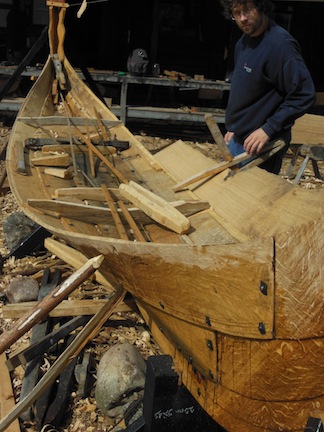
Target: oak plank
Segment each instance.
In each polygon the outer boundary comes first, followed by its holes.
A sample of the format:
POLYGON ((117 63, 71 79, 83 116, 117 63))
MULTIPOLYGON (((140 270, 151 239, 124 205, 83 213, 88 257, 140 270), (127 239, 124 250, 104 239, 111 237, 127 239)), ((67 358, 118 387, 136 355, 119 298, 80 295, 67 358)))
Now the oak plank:
POLYGON ((73 174, 71 170, 69 169, 48 167, 44 169, 44 172, 45 174, 60 178, 65 179, 71 179, 73 176, 73 174))
POLYGON ((60 154, 53 154, 31 158, 31 162, 36 166, 45 166, 62 167, 66 167, 70 165, 71 164, 70 157, 67 153, 64 153, 60 154))
MULTIPOLYGON (((108 301, 105 299, 90 299, 78 300, 70 299, 68 300, 64 300, 49 313, 49 317, 63 317, 89 315, 93 315, 108 301)), ((14 303, 3 306, 3 317, 6 319, 14 319, 21 318, 26 312, 31 310, 36 304, 36 302, 32 301, 30 302, 14 303)), ((133 300, 128 300, 120 304, 116 309, 114 313, 121 312, 130 312, 134 310, 134 304, 133 300)))
MULTIPOLYGON (((98 122, 96 118, 69 117, 55 116, 47 116, 45 117, 19 117, 17 120, 26 124, 37 127, 42 126, 69 126, 69 123, 75 126, 86 126, 86 121, 91 126, 97 126, 98 122)), ((121 125, 121 121, 107 120, 101 120, 105 126, 110 127, 121 125)))
MULTIPOLYGON (((6 363, 6 354, 2 353, 0 356, 1 383, 0 390, 0 418, 5 417, 15 406, 15 401, 10 374, 7 368, 6 363)), ((21 431, 18 419, 16 419, 7 427, 6 432, 19 432, 21 431)))
POLYGON ((119 187, 120 191, 124 197, 131 201, 135 205, 137 206, 153 219, 162 225, 180 234, 186 233, 190 227, 190 221, 176 209, 166 201, 157 195, 132 181, 128 185, 122 184, 119 187))
POLYGON ((211 114, 205 114, 204 118, 207 125, 213 137, 213 138, 217 145, 221 153, 224 160, 226 161, 230 161, 234 158, 230 151, 228 146, 225 142, 224 138, 219 128, 214 116, 211 114))
MULTIPOLYGON (((44 242, 45 248, 71 266, 76 269, 81 267, 85 263, 86 263, 88 258, 82 253, 71 247, 50 237, 47 237, 44 242)), ((108 293, 113 292, 114 289, 109 282, 101 273, 98 269, 94 274, 94 275, 98 283, 104 286, 108 293)))

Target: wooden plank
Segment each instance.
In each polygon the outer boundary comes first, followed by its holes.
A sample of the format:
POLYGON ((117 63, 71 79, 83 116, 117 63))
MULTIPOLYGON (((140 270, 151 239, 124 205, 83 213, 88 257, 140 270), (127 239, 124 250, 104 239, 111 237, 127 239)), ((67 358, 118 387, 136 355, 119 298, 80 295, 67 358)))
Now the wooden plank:
MULTIPOLYGON (((71 316, 94 315, 100 308, 104 306, 107 301, 106 299, 92 299, 78 300, 71 299, 67 300, 64 300, 52 310, 49 314, 50 317, 67 317, 71 316)), ((3 317, 6 319, 17 319, 22 317, 27 312, 33 309, 36 305, 36 301, 29 302, 15 303, 4 305, 3 308, 3 317)), ((127 302, 120 303, 114 312, 130 312, 134 310, 134 300, 127 300, 127 302)))
MULTIPOLYGON (((69 126, 69 121, 74 126, 86 126, 86 122, 88 122, 90 126, 95 126, 99 123, 96 118, 69 117, 57 116, 48 116, 44 117, 18 117, 17 120, 26 124, 37 127, 42 126, 69 126)), ((103 124, 108 127, 113 127, 119 125, 121 125, 121 121, 107 120, 102 119, 103 124)))
POLYGON ((175 233, 155 224, 149 224, 145 226, 145 230, 146 230, 152 242, 160 243, 175 244, 182 244, 184 243, 183 236, 181 236, 175 233))
MULTIPOLYGON (((184 180, 173 187, 173 191, 178 191, 182 190, 188 186, 199 181, 215 175, 222 172, 228 168, 232 167, 240 163, 255 158, 245 152, 244 152, 234 157, 231 161, 222 162, 215 165, 209 168, 197 173, 194 175, 184 180)), ((260 155, 279 146, 282 146, 282 140, 278 140, 273 143, 268 143, 262 150, 259 154, 260 155)))
MULTIPOLYGON (((101 187, 68 187, 66 188, 60 188, 55 190, 53 196, 54 198, 71 197, 75 197, 82 200, 91 200, 104 202, 105 200, 101 187)), ((118 188, 110 188, 110 192, 113 192, 114 195, 118 194, 118 199, 122 199, 118 188)))
POLYGON ((99 129, 99 131, 104 141, 108 141, 109 140, 110 134, 109 130, 107 130, 103 122, 102 118, 95 107, 94 108, 95 117, 97 118, 99 129))
POLYGON ((128 236, 115 205, 114 201, 106 185, 102 183, 102 190, 109 207, 112 216, 121 239, 126 240, 128 240, 128 236))
POLYGON ((117 203, 123 214, 133 232, 135 237, 137 241, 144 242, 146 241, 145 237, 144 237, 131 214, 125 205, 120 199, 117 203))
MULTIPOLYGON (((1 383, 0 390, 0 418, 4 418, 15 406, 15 398, 13 392, 12 384, 10 374, 7 368, 6 363, 6 354, 2 353, 0 356, 1 383)), ((6 432, 19 432, 21 431, 18 419, 16 419, 6 428, 6 432)))
POLYGON ((36 166, 43 166, 62 167, 68 167, 71 163, 69 154, 65 154, 61 153, 63 154, 53 154, 31 158, 31 162, 36 166))
MULTIPOLYGON (((318 318, 323 316, 324 306, 323 285, 324 263, 323 257, 324 245, 324 217, 296 226, 289 230, 283 230, 276 237, 276 334, 278 338, 284 339, 292 335, 297 339, 312 338, 318 338, 318 342, 323 340, 323 321, 318 318)), ((301 198, 300 212, 307 212, 310 206, 308 202, 301 198)), ((324 215, 324 201, 318 196, 318 206, 322 206, 324 215)), ((290 209, 287 205, 281 210, 290 213, 290 209)))
POLYGON ((292 128, 292 135, 291 144, 321 145, 324 145, 324 127, 323 116, 314 114, 306 114, 296 120, 292 128))
MULTIPOLYGON (((44 213, 57 218, 64 217, 95 224, 102 223, 112 223, 113 220, 110 208, 97 206, 81 204, 76 202, 57 200, 35 199, 28 199, 28 205, 44 213)), ((176 201, 173 203, 168 203, 168 208, 172 208, 171 213, 169 211, 169 217, 183 213, 185 217, 206 209, 210 205, 205 201, 191 201, 187 202, 183 201, 176 201)), ((134 207, 127 209, 131 214, 133 219, 138 223, 146 224, 151 223, 153 218, 147 213, 146 215, 141 209, 134 207)), ((121 209, 117 209, 117 212, 122 213, 121 209)))
MULTIPOLYGON (((88 258, 84 254, 69 246, 50 237, 47 237, 44 241, 45 248, 71 266, 75 269, 79 268, 87 262, 88 258)), ((108 293, 115 291, 107 279, 103 276, 98 269, 94 274, 94 275, 98 283, 104 286, 108 293)), ((73 306, 77 308, 77 304, 73 306)))
POLYGON ((190 323, 183 321, 163 312, 144 303, 138 302, 139 309, 145 319, 157 326, 163 333, 174 347, 176 347, 186 359, 187 362, 191 362, 193 368, 199 371, 200 374, 207 377, 215 382, 218 376, 217 369, 217 356, 218 348, 216 344, 216 334, 211 329, 194 326, 190 323), (190 337, 185 337, 182 335, 190 335, 190 337))
MULTIPOLYGON (((82 200, 91 200, 103 202, 105 200, 102 192, 101 188, 85 187, 80 187, 76 188, 75 187, 71 188, 64 188, 56 189, 52 197, 58 198, 67 197, 75 197, 82 200)), ((187 217, 201 211, 209 209, 210 205, 208 201, 204 200, 199 200, 184 200, 170 201, 169 203, 179 211, 187 217)), ((114 195, 115 201, 119 201, 123 198, 118 188, 109 188, 110 193, 114 195)))
POLYGON ((128 184, 130 185, 121 184, 119 188, 123 196, 129 200, 135 205, 137 206, 153 219, 162 225, 180 234, 188 232, 190 225, 190 221, 171 205, 166 201, 155 194, 132 181, 128 184))
POLYGON ((282 397, 287 401, 294 401, 300 398, 311 399, 324 394, 324 363, 322 359, 322 339, 289 340, 277 339, 261 342, 254 340, 232 338, 218 334, 218 350, 219 354, 218 369, 223 386, 234 392, 256 400, 280 401, 282 397), (266 368, 258 368, 259 364, 267 364, 266 368))
POLYGON ((236 165, 247 160, 251 159, 251 156, 245 152, 235 157, 230 161, 222 162, 216 164, 211 167, 197 173, 192 176, 185 179, 174 186, 173 189, 175 192, 180 191, 193 184, 198 182, 200 180, 204 180, 209 177, 211 177, 226 170, 226 169, 236 165))
MULTIPOLYGON (((69 145, 71 144, 55 144, 43 145, 41 149, 42 153, 57 152, 64 152, 70 154, 73 152, 75 154, 84 154, 88 152, 88 148, 82 144, 81 143, 77 145, 75 144, 69 145)), ((117 153, 116 147, 108 146, 96 145, 97 148, 104 156, 107 152, 107 154, 112 155, 117 153)))
POLYGON ((16 141, 15 146, 16 155, 17 163, 17 171, 19 174, 26 175, 25 155, 24 154, 24 146, 22 142, 18 141, 16 141))
POLYGON ((43 170, 45 174, 60 178, 65 179, 71 179, 73 176, 73 174, 71 170, 63 168, 55 168, 47 167, 43 170))
MULTIPOLYGON (((218 383, 216 386, 207 373, 203 379, 199 368, 191 366, 196 360, 195 356, 189 362, 180 348, 176 343, 176 339, 170 340, 164 333, 164 327, 151 316, 151 310, 146 308, 145 304, 139 302, 139 308, 145 320, 150 326, 153 336, 164 353, 172 356, 176 370, 181 376, 182 382, 195 397, 201 406, 210 413, 213 418, 227 430, 231 430, 235 424, 235 431, 246 432, 289 430, 304 430, 307 420, 310 415, 321 419, 322 411, 315 407, 321 407, 323 403, 322 388, 317 391, 321 394, 317 396, 304 397, 303 379, 297 384, 301 392, 291 400, 285 400, 285 389, 280 392, 276 374, 271 374, 272 367, 260 368, 261 364, 268 365, 268 359, 274 364, 277 360, 276 371, 281 364, 280 376, 283 384, 287 386, 291 396, 294 391, 294 382, 297 382, 299 371, 306 376, 313 368, 312 375, 316 368, 312 361, 316 354, 312 352, 312 346, 319 352, 321 348, 319 341, 306 341, 306 356, 303 352, 303 341, 286 342, 282 340, 266 341, 251 340, 218 335, 217 342, 217 364, 226 369, 217 370, 218 383), (250 383, 258 387, 260 383, 258 381, 259 377, 267 382, 263 388, 272 391, 277 391, 279 398, 275 400, 266 399, 263 393, 259 399, 255 399, 224 387, 223 378, 229 384, 242 388, 244 382, 246 391, 250 390, 250 383), (309 353, 311 360, 305 369, 298 370, 295 360, 299 361, 299 355, 307 361, 309 353), (287 363, 288 380, 284 370, 287 363), (275 383, 273 386, 269 385, 271 381, 275 383), (291 413, 301 413, 295 416, 291 413), (265 411, 270 415, 264 416, 265 411), (235 343, 237 351, 233 349, 235 343), (258 351, 261 357, 258 360, 258 351), (264 350, 261 346, 265 343, 264 350)), ((316 388, 307 384, 305 394, 311 394, 316 388)), ((197 339, 198 344, 211 338, 206 336, 197 339)), ((319 364, 322 376, 323 365, 319 364)), ((194 344, 190 339, 186 344, 194 344)), ((190 330, 182 333, 182 335, 188 334, 190 330)), ((166 319, 166 327, 170 323, 166 319)), ((171 323, 176 331, 178 328, 171 323)))
MULTIPOLYGON (((224 181, 225 173, 220 174, 194 190, 196 197, 209 202, 213 210, 212 215, 233 237, 243 241, 249 238, 258 238, 269 237, 278 233, 287 231, 293 227, 321 217, 324 210, 324 192, 319 190, 312 191, 299 188, 276 176, 256 167, 239 173, 224 181)), ((194 168, 190 164, 190 160, 197 160, 203 167, 203 163, 208 164, 208 159, 198 151, 180 141, 175 143, 159 152, 156 156, 174 178, 180 181, 192 173, 194 168)))
MULTIPOLYGON (((107 223, 113 223, 113 220, 111 210, 106 207, 102 207, 58 200, 30 199, 28 201, 28 205, 44 213, 52 216, 58 218, 62 217, 74 219, 94 224, 107 223)), ((153 222, 142 211, 137 208, 131 208, 129 210, 135 219, 142 223, 153 222)), ((116 210, 121 213, 120 209, 116 210)))
POLYGON ((218 126, 214 116, 211 114, 205 114, 204 118, 209 129, 221 153, 224 160, 226 161, 230 161, 234 158, 230 151, 218 126))

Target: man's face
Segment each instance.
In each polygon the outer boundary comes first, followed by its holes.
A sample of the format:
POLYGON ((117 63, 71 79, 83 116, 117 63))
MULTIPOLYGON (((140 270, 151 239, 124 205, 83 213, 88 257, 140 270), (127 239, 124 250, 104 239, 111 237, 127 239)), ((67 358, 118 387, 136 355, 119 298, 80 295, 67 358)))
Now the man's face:
POLYGON ((236 22, 239 28, 246 34, 252 36, 257 36, 263 32, 264 28, 263 28, 265 17, 255 6, 253 2, 250 1, 245 4, 234 3, 232 10, 232 17, 236 22))

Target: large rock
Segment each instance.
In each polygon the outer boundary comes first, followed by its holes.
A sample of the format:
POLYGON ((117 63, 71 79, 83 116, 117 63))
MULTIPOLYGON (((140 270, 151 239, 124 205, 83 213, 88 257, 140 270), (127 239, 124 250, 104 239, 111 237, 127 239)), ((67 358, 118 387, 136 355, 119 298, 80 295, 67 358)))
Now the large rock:
POLYGON ((5 294, 10 303, 18 303, 23 302, 34 301, 38 299, 39 287, 38 282, 32 278, 25 276, 20 277, 14 277, 11 281, 7 286, 5 290, 5 294))
POLYGON ((33 221, 21 212, 16 212, 8 216, 3 222, 3 229, 7 246, 10 251, 16 248, 24 240, 35 231, 35 230, 39 225, 33 221))
POLYGON ((109 410, 119 403, 123 404, 129 395, 133 392, 144 389, 145 381, 146 365, 145 361, 137 349, 128 342, 112 346, 103 356, 100 361, 97 372, 97 381, 95 395, 98 408, 105 414, 109 415, 109 410))

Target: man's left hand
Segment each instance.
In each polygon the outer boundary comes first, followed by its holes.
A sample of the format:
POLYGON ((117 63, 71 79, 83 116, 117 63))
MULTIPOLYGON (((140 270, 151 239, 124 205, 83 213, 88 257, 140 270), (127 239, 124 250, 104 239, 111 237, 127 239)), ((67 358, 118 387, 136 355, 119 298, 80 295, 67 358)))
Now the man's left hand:
POLYGON ((270 139, 270 137, 264 132, 262 128, 259 128, 250 134, 245 140, 243 145, 245 150, 248 154, 253 155, 258 154, 264 146, 270 139))

